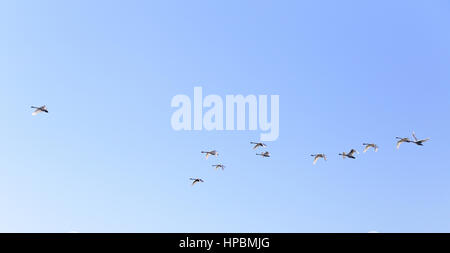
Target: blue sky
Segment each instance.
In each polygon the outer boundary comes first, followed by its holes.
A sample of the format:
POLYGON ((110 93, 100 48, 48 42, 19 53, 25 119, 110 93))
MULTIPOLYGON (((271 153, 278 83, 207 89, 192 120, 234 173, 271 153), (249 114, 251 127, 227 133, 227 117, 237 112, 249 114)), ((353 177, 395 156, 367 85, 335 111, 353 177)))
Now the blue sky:
POLYGON ((450 60, 450 3, 446 1, 94 1, 31 1, 1 1, 0 6, 0 106, 2 115, 0 127, 0 232, 366 232, 374 230, 382 232, 450 232, 450 170, 445 158, 449 156, 450 60), (253 94, 280 94, 280 138, 269 143, 270 159, 257 158, 248 142, 259 139, 259 131, 179 132, 171 130, 170 119, 175 109, 170 107, 171 98, 179 93, 193 96, 194 86, 202 86, 204 95, 253 94), (363 142, 375 142, 381 147, 379 152, 362 154, 355 160, 342 160, 337 154, 355 147, 361 151, 363 142), (425 146, 403 145, 399 151, 395 149, 395 136, 409 136, 413 130, 421 137, 433 138, 425 146), (214 171, 211 166, 216 160, 203 160, 200 150, 217 149, 220 153, 219 161, 227 165, 226 171, 214 171), (30 105, 48 105, 50 114, 32 117, 30 105), (330 159, 313 166, 310 153, 327 153, 330 159), (189 177, 202 177, 206 182, 191 188, 189 177))

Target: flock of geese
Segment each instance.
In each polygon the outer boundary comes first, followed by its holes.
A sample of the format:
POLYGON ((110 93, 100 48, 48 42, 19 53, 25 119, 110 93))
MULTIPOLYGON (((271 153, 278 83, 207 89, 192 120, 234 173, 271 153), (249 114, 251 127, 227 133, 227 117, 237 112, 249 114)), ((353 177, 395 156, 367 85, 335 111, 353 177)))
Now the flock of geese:
MULTIPOLYGON (((398 140, 396 146, 399 150, 401 143, 411 143, 415 144, 419 146, 423 146, 423 143, 427 142, 430 138, 423 139, 421 140, 416 137, 415 132, 412 133, 413 141, 407 137, 401 138, 403 137, 396 137, 398 140)), ((356 159, 355 154, 360 154, 356 149, 352 149, 347 153, 345 152, 339 153, 339 156, 342 156, 343 159, 348 158, 352 159, 356 159)), ((366 153, 369 149, 373 149, 377 153, 380 147, 376 144, 372 143, 363 143, 364 148, 363 153, 366 153)), ((313 164, 314 166, 319 159, 327 160, 327 156, 322 153, 320 154, 313 154, 310 156, 314 157, 313 164)), ((218 157, 219 153, 215 150, 211 151, 201 151, 202 154, 205 154, 205 158, 207 159, 211 156, 218 157)), ((259 142, 249 142, 254 145, 253 149, 266 148, 267 146, 266 144, 259 142)), ((205 181, 200 178, 189 178, 192 182, 192 186, 198 183, 202 183, 205 181)), ((270 157, 270 153, 267 151, 260 153, 256 153, 256 155, 264 157, 270 157)), ((225 166, 222 164, 211 165, 216 169, 220 169, 224 170, 225 166)))
MULTIPOLYGON (((205 158, 207 161, 210 156, 217 157, 219 156, 219 153, 215 150, 211 150, 213 151, 201 151, 202 154, 205 154, 205 158)), ((254 145, 253 149, 255 150, 259 148, 265 148, 268 146, 267 145, 261 142, 250 142, 250 144, 254 145)), ((203 183, 204 181, 203 179, 199 178, 190 178, 190 179, 192 182, 192 186, 193 186, 198 183, 203 183)), ((220 169, 224 170, 226 166, 222 164, 218 163, 220 164, 216 164, 212 165, 216 170, 220 169)), ((270 153, 267 151, 263 151, 265 152, 257 153, 255 154, 262 157, 270 157, 270 153)))
MULTIPOLYGON (((421 146, 431 138, 422 139, 418 139, 415 134, 415 132, 412 133, 413 140, 407 137, 396 137, 397 141, 396 147, 399 149, 402 143, 411 143, 416 145, 421 146)), ((356 159, 355 154, 360 154, 356 149, 351 149, 348 153, 344 152, 338 154, 344 159, 347 158, 356 159)), ((45 105, 39 107, 31 106, 32 109, 35 109, 32 115, 35 116, 41 113, 50 113, 45 105)), ((367 152, 371 147, 377 153, 379 148, 375 143, 363 143, 364 148, 363 153, 367 152)), ((214 157, 218 157, 219 153, 215 150, 210 151, 201 151, 202 154, 205 154, 206 161, 210 156, 214 157)), ((323 154, 313 154, 310 156, 314 157, 313 164, 314 166, 319 159, 327 160, 327 155, 323 154)), ((259 148, 265 148, 268 146, 264 143, 260 142, 250 142, 250 144, 254 145, 253 148, 255 150, 259 148)), ((200 178, 189 178, 192 182, 192 186, 198 183, 202 183, 205 181, 200 178)), ((226 166, 220 163, 212 165, 217 171, 219 169, 224 170, 226 166)), ((265 151, 260 153, 256 153, 256 155, 267 158, 270 157, 270 153, 267 151, 265 151)))
MULTIPOLYGON (((406 137, 404 138, 400 137, 396 137, 396 139, 398 139, 396 147, 399 149, 401 144, 404 143, 411 143, 415 144, 419 146, 423 146, 424 145, 422 144, 431 139, 429 138, 419 140, 416 136, 414 131, 412 134, 414 140, 412 140, 406 137)), ((347 158, 353 159, 356 159, 355 154, 359 154, 359 152, 355 149, 351 149, 349 153, 343 152, 338 154, 344 159, 347 158)), ((372 148, 375 152, 378 152, 379 146, 373 143, 363 143, 364 148, 363 153, 365 153, 370 149, 372 148)), ((315 165, 319 159, 324 159, 326 162, 327 158, 328 157, 324 154, 312 154, 314 155, 310 155, 315 158, 314 159, 313 164, 315 165)))

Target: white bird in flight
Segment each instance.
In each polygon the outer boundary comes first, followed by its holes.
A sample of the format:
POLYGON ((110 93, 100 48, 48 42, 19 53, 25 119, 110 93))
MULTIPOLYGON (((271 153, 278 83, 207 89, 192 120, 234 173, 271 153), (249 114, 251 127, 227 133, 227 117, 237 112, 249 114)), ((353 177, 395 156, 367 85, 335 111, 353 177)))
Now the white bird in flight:
POLYGON ((265 152, 257 154, 259 153, 255 154, 263 157, 270 157, 270 153, 266 151, 267 152, 265 152))
POLYGON ((204 181, 202 179, 198 178, 190 178, 191 181, 193 181, 192 186, 193 186, 197 183, 201 183, 199 182, 203 183, 204 181))
POLYGON ((397 137, 395 138, 400 140, 398 141, 397 142, 397 149, 399 149, 401 144, 404 143, 409 143, 413 142, 408 138, 405 138, 397 137))
POLYGON ((267 147, 267 145, 263 143, 259 142, 251 142, 249 143, 256 145, 252 148, 254 149, 258 149, 256 148, 263 147, 263 148, 267 147))
POLYGON ((216 170, 220 169, 224 170, 226 166, 222 164, 215 164, 217 165, 212 165, 213 168, 214 166, 216 170))
POLYGON ((379 148, 376 144, 372 144, 364 143, 363 144, 365 147, 364 152, 363 150, 364 153, 368 151, 370 148, 373 148, 375 152, 377 152, 379 148))
POLYGON ((356 159, 357 158, 353 155, 356 153, 358 153, 358 151, 354 149, 352 149, 348 154, 345 152, 338 154, 341 155, 343 158, 344 159, 347 157, 352 159, 356 159))
POLYGON ((31 108, 36 109, 32 114, 34 116, 35 116, 40 113, 43 112, 48 113, 48 110, 46 106, 45 105, 40 107, 32 106, 31 107, 31 108))
POLYGON ((201 151, 201 153, 206 154, 205 158, 208 159, 209 156, 214 156, 218 157, 218 152, 215 150, 211 151, 201 151))
POLYGON ((318 160, 318 159, 323 158, 326 162, 327 158, 325 154, 314 154, 310 156, 314 157, 314 159, 313 164, 315 165, 318 160))

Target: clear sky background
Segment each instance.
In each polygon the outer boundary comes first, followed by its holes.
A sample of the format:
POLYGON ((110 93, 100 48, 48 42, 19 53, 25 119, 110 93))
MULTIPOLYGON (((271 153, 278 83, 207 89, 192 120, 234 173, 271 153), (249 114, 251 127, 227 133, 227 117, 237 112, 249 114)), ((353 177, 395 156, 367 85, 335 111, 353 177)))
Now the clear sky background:
POLYGON ((450 232, 450 168, 448 164, 450 136, 450 4, 447 0, 421 1, 97 1, 11 1, 0 2, 0 228, 0 232, 369 232, 450 232), (268 144, 273 157, 266 159, 256 156, 249 142, 258 140, 260 132, 249 131, 233 132, 174 132, 170 125, 172 97, 178 94, 193 96, 193 86, 202 86, 204 95, 253 94, 280 94, 280 138, 268 144), (359 155, 357 160, 344 160, 336 154, 356 148, 362 151, 362 142, 376 142, 380 147, 379 151, 359 155), (409 137, 414 129, 420 137, 433 138, 422 147, 404 143, 400 150, 395 149, 395 136, 409 137), (50 113, 32 117, 30 105, 48 105, 50 113), (219 159, 204 160, 200 150, 216 149, 221 153, 219 159), (328 153, 329 160, 313 166, 310 153, 328 153), (202 177, 206 182, 191 188, 189 177, 202 177), (211 166, 217 160, 227 165, 226 171, 215 171, 211 166))

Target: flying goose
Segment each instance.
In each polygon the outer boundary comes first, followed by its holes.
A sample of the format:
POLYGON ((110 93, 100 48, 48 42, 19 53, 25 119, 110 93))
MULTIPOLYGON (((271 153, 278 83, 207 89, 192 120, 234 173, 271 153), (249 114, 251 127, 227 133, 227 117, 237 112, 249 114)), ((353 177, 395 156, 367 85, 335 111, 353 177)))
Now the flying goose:
POLYGON ((217 165, 212 165, 213 168, 214 166, 216 170, 220 168, 223 170, 224 170, 226 166, 221 164, 215 164, 217 165))
POLYGON ((263 143, 259 142, 251 142, 249 143, 256 145, 252 148, 254 149, 258 149, 256 148, 263 147, 263 148, 267 147, 267 145, 263 143))
POLYGON ((258 154, 259 153, 255 154, 263 157, 270 157, 270 153, 266 151, 267 152, 265 152, 258 154))
POLYGON ((218 152, 215 150, 211 151, 201 151, 201 153, 206 154, 206 158, 207 160, 209 156, 216 156, 216 157, 218 156, 218 152))
POLYGON ((341 155, 343 158, 344 159, 347 157, 352 159, 356 159, 357 158, 353 155, 356 153, 358 153, 359 154, 357 150, 353 149, 347 154, 345 152, 338 154, 341 155))
POLYGON ((376 151, 374 152, 377 152, 379 148, 376 144, 372 144, 364 143, 362 144, 366 147, 365 148, 363 152, 365 153, 366 152, 371 148, 372 148, 376 151))
POLYGON ((40 113, 43 112, 48 113, 48 110, 46 106, 45 105, 40 107, 32 106, 31 107, 31 108, 36 109, 32 114, 34 116, 35 116, 40 113))
POLYGON ((191 181, 193 181, 192 185, 193 187, 196 183, 200 183, 201 181, 201 183, 205 182, 201 179, 197 178, 190 178, 191 181))
POLYGON ((415 134, 415 132, 413 132, 412 135, 414 139, 415 140, 411 142, 417 145, 422 146, 423 146, 423 143, 431 139, 429 138, 421 140, 418 140, 415 134))
POLYGON ((315 165, 319 158, 323 158, 326 162, 327 158, 325 154, 314 154, 310 156, 314 157, 314 159, 313 164, 315 165))
POLYGON ((404 143, 409 143, 413 142, 408 138, 405 138, 397 137, 395 138, 400 140, 398 141, 397 142, 397 149, 399 149, 401 144, 404 143))

